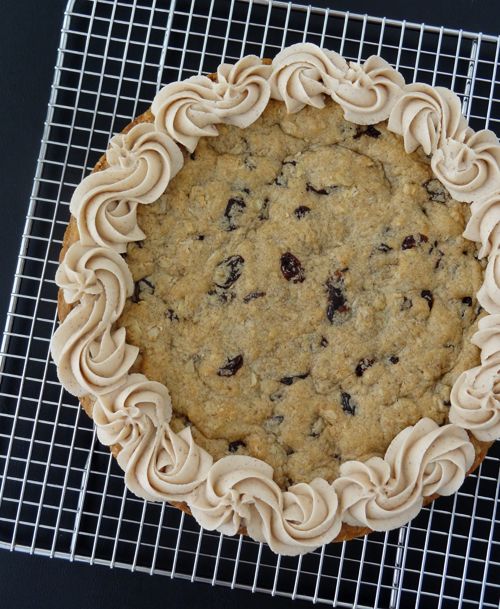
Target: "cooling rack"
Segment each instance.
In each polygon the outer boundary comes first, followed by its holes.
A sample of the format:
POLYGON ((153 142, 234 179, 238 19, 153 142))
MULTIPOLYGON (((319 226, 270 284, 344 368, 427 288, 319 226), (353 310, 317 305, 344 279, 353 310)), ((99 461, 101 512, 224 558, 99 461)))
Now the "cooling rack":
POLYGON ((408 81, 417 80, 450 87, 463 97, 463 109, 473 127, 500 130, 500 77, 498 70, 500 39, 484 35, 279 2, 173 0, 169 5, 161 0, 72 0, 67 5, 42 143, 17 266, 1 350, 0 409, 0 548, 123 568, 325 603, 338 607, 464 607, 497 607, 500 590, 500 552, 498 506, 499 450, 490 454, 454 497, 439 499, 408 525, 396 531, 325 547, 301 558, 277 557, 263 546, 245 538, 231 538, 201 530, 193 519, 166 505, 145 502, 132 496, 124 487, 122 475, 108 451, 97 442, 93 427, 74 399, 61 389, 49 352, 49 339, 57 324, 54 273, 69 211, 68 204, 74 187, 93 166, 113 133, 121 130, 130 119, 146 109, 161 84, 201 72, 212 72, 222 60, 233 61, 248 53, 271 57, 283 46, 302 41, 316 42, 357 61, 377 52, 401 70, 408 81))

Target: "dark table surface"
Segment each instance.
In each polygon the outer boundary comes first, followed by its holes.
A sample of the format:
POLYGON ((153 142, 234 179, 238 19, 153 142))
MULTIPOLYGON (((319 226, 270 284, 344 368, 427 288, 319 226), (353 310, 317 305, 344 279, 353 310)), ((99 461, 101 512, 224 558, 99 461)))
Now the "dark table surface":
MULTIPOLYGON (((2 269, 0 273, 0 322, 3 326, 37 158, 53 73, 65 0, 1 0, 2 16, 0 23, 0 177, 2 181, 2 195, 0 199, 0 242, 2 246, 2 269)), ((292 605, 292 601, 174 580, 159 576, 153 577, 116 570, 0 551, 0 608, 5 609, 113 608, 186 607, 223 608, 237 605, 240 609, 257 606, 278 608, 292 605)), ((407 20, 497 34, 500 23, 500 6, 498 0, 421 0, 417 2, 402 2, 398 0, 315 0, 316 5, 407 20)), ((309 603, 294 601, 294 607, 311 607, 309 603)))

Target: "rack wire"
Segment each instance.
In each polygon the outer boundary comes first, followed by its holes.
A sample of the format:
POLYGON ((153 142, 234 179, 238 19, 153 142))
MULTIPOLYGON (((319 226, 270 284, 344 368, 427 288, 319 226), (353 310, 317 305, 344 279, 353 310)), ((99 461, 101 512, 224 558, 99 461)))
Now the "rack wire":
POLYGON ((161 84, 197 73, 213 71, 222 60, 233 61, 248 53, 271 57, 285 45, 303 41, 315 42, 357 61, 377 52, 401 70, 408 81, 417 80, 453 88, 463 98, 464 110, 474 128, 500 129, 499 37, 320 9, 285 2, 173 0, 169 6, 158 0, 71 0, 66 7, 49 105, 0 354, 0 547, 7 549, 170 576, 327 603, 336 607, 496 607, 499 599, 500 542, 498 536, 499 450, 494 450, 455 496, 438 500, 402 529, 324 548, 300 558, 277 557, 264 546, 242 537, 231 538, 201 530, 194 520, 168 505, 148 503, 134 497, 124 488, 123 477, 107 450, 97 442, 94 428, 75 400, 61 389, 49 351, 50 337, 56 326, 56 289, 54 278, 73 189, 91 169, 112 135, 147 107, 161 84))

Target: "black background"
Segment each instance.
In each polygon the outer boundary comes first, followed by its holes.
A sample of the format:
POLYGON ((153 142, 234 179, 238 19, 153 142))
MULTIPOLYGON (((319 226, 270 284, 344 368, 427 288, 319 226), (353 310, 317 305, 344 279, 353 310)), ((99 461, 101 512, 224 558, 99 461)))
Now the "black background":
MULTIPOLYGON (((0 278, 0 322, 3 326, 37 158, 53 73, 65 0, 0 0, 0 178, 2 187, 0 198, 0 243, 2 247, 0 278)), ((161 577, 154 577, 122 571, 22 555, 3 551, 0 555, 0 609, 111 608, 203 607, 210 608, 270 606, 276 609, 293 605, 290 600, 251 594, 240 590, 233 591, 161 577)), ((414 2, 395 0, 315 0, 314 4, 344 10, 489 33, 498 34, 500 22, 500 5, 498 0, 421 0, 414 2)), ((310 603, 295 601, 293 607, 311 607, 310 603)))

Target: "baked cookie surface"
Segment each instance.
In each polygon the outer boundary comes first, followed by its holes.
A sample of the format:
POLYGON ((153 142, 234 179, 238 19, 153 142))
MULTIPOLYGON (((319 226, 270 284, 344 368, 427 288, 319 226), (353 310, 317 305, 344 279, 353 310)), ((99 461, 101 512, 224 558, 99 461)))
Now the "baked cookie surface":
POLYGON ((193 154, 185 156, 185 165, 156 203, 138 207, 138 223, 147 238, 129 245, 125 256, 136 287, 116 325, 127 329, 127 342, 141 349, 133 370, 168 386, 173 406, 172 428, 177 432, 190 423, 194 439, 217 460, 227 454, 251 455, 274 467, 274 480, 283 488, 318 477, 334 481, 343 462, 383 455, 395 435, 426 416, 441 424, 447 422, 451 387, 461 372, 480 363, 478 349, 469 342, 480 310, 475 296, 483 280, 483 264, 477 260, 475 244, 461 237, 469 217, 468 205, 453 200, 435 177, 423 152, 406 154, 400 137, 388 131, 385 124, 363 127, 344 120, 340 106, 328 100, 323 110, 307 107, 295 114, 287 114, 284 104, 271 101, 262 116, 247 129, 221 125, 218 138, 202 138, 193 154))

